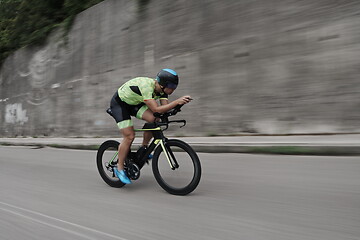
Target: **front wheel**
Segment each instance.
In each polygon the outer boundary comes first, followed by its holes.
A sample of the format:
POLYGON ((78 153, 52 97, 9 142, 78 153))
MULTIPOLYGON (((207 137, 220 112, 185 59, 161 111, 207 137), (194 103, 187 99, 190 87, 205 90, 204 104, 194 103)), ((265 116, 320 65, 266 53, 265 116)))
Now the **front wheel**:
POLYGON ((195 151, 186 143, 176 139, 165 141, 163 145, 159 145, 155 151, 152 162, 152 167, 154 175, 159 185, 170 194, 179 195, 186 195, 194 191, 200 182, 201 174, 201 165, 198 157, 195 151))

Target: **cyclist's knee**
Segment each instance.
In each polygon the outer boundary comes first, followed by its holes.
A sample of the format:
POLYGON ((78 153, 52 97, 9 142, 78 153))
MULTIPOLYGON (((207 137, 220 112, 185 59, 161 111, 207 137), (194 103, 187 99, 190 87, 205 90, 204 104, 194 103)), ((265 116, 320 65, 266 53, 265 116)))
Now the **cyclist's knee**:
POLYGON ((123 137, 123 139, 128 142, 132 143, 134 141, 135 137, 135 133, 133 129, 132 128, 130 129, 122 129, 122 132, 121 130, 123 137))
POLYGON ((155 122, 156 118, 152 116, 153 117, 148 118, 146 121, 150 123, 151 123, 155 122))
POLYGON ((124 140, 125 139, 130 142, 133 142, 135 138, 135 134, 127 134, 122 136, 124 136, 124 140))
POLYGON ((146 121, 146 122, 150 122, 150 123, 155 121, 156 118, 153 116, 153 112, 152 111, 148 109, 148 110, 145 111, 142 116, 142 119, 146 121))

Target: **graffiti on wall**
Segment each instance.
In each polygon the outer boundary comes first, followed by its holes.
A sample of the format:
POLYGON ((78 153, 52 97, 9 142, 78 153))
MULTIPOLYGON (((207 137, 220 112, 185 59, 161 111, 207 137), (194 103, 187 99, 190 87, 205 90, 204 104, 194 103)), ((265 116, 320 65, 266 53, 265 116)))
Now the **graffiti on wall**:
POLYGON ((5 122, 7 123, 14 124, 18 124, 22 125, 28 122, 27 111, 25 110, 23 110, 22 105, 21 103, 15 103, 13 104, 8 104, 6 105, 5 114, 5 122))
POLYGON ((39 105, 43 103, 48 96, 48 91, 46 88, 49 84, 55 77, 55 68, 64 62, 65 50, 61 43, 56 43, 58 44, 48 46, 36 52, 31 59, 28 65, 26 72, 21 72, 19 73, 21 77, 27 78, 33 90, 28 94, 28 103, 35 105, 39 105))

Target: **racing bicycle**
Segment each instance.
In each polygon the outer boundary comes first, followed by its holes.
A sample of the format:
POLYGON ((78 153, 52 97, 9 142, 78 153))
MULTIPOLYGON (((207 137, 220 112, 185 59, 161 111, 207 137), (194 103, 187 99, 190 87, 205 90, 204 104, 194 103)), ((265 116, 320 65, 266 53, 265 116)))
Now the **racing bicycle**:
MULTIPOLYGON (((167 112, 162 114, 154 112, 154 116, 161 120, 151 123, 145 123, 142 129, 135 129, 135 131, 151 131, 153 135, 153 139, 148 148, 144 151, 130 151, 124 163, 124 169, 130 179, 135 180, 139 179, 141 170, 145 163, 149 163, 149 155, 153 153, 152 162, 152 170, 157 183, 166 191, 171 194, 178 195, 186 195, 194 191, 200 182, 201 174, 201 164, 198 156, 191 146, 185 142, 177 139, 169 139, 165 137, 163 132, 168 129, 169 125, 175 123, 183 124, 179 128, 186 126, 186 120, 174 120, 170 121, 168 117, 176 115, 180 111, 183 105, 179 105, 167 112)), ((120 188, 125 185, 115 175, 113 170, 116 166, 118 162, 118 150, 119 142, 114 140, 106 140, 99 148, 97 154, 97 167, 100 175, 105 182, 111 187, 120 188)), ((110 108, 106 110, 108 114, 113 115, 110 108)))

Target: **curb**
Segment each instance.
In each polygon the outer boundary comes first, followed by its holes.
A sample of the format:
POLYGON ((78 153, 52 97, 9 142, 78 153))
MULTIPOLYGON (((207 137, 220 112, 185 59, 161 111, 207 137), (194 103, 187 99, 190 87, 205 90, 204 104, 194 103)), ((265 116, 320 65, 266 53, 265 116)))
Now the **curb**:
MULTIPOLYGON (((347 146, 343 145, 341 146, 337 145, 333 146, 323 145, 312 145, 272 144, 274 145, 268 144, 227 144, 219 145, 215 144, 197 143, 190 143, 191 147, 197 152, 202 153, 237 153, 260 154, 268 154, 291 155, 304 155, 327 156, 360 156, 360 146, 347 146)), ((68 149, 87 150, 97 150, 100 145, 86 144, 60 144, 26 143, 0 142, 0 146, 26 146, 38 148, 48 147, 68 149)), ((132 150, 136 150, 139 148, 139 144, 133 144, 132 150)))
POLYGON ((267 154, 290 155, 304 155, 327 156, 360 156, 360 146, 310 146, 288 145, 275 146, 273 145, 257 145, 255 146, 251 145, 217 146, 212 146, 208 147, 196 145, 192 147, 198 152, 217 153, 237 153, 260 154, 267 154))

